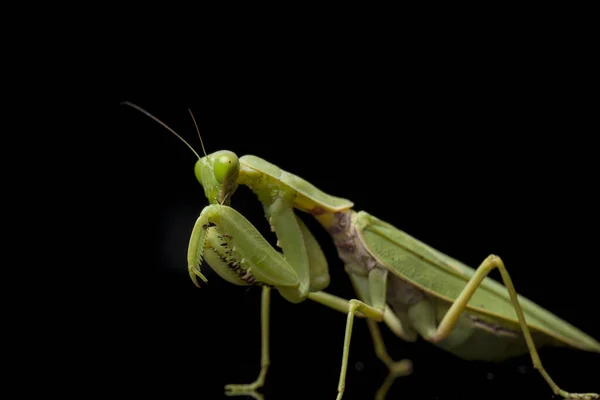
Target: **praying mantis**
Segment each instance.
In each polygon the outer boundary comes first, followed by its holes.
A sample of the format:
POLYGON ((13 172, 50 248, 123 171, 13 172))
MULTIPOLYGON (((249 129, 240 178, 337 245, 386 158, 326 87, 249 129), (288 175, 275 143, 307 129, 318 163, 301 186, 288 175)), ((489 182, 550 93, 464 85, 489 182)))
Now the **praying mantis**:
MULTIPOLYGON (((237 285, 262 285, 262 356, 260 373, 256 381, 246 385, 227 385, 228 393, 239 393, 257 389, 264 384, 269 366, 268 331, 270 293, 273 287, 288 301, 296 303, 309 299, 347 314, 347 319, 337 400, 343 397, 354 317, 365 318, 379 356, 395 377, 409 373, 411 366, 407 359, 396 363, 387 354, 376 322, 383 322, 401 338, 410 342, 419 336, 465 359, 496 360, 526 353, 530 354, 534 364, 555 394, 572 399, 592 399, 600 397, 596 393, 579 394, 563 391, 544 369, 535 348, 543 345, 564 345, 588 351, 600 352, 600 344, 591 337, 516 293, 509 275, 501 259, 496 256, 487 257, 477 269, 473 269, 443 254, 370 214, 353 210, 351 201, 326 194, 303 179, 253 155, 240 157, 229 151, 219 151, 198 158, 194 170, 209 202, 194 225, 189 244, 188 269, 193 282, 207 281, 200 269, 203 259, 223 279, 237 285), (357 299, 345 300, 322 291, 329 285, 328 264, 314 236, 295 214, 296 210, 312 215, 331 236, 357 293, 357 299), (256 194, 278 239, 281 252, 273 248, 258 232, 246 218, 229 205, 238 185, 246 185, 256 194), (486 277, 494 268, 500 271, 504 286, 486 277)), ((148 113, 129 103, 144 114, 148 113)))

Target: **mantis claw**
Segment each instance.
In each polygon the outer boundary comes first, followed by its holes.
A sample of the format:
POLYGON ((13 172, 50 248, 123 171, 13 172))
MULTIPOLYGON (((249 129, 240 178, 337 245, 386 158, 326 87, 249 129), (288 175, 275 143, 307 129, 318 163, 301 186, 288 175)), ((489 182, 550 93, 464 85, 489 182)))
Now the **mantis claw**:
POLYGON ((206 277, 201 273, 198 267, 189 267, 188 270, 190 277, 195 285, 195 286, 199 288, 201 287, 197 279, 198 276, 204 283, 208 283, 208 281, 206 277))

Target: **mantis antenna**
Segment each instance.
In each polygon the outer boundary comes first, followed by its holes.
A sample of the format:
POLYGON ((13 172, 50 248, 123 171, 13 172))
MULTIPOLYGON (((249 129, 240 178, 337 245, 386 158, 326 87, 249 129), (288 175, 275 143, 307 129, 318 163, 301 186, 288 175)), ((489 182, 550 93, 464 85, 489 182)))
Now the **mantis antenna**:
POLYGON ((207 153, 206 153, 199 129, 191 109, 188 108, 188 110, 191 116, 195 126, 197 132, 199 137, 203 152, 206 157, 207 155, 207 153))
MULTIPOLYGON (((177 137, 185 144, 188 146, 188 147, 197 157, 199 160, 201 158, 191 145, 171 128, 163 122, 156 117, 140 107, 134 104, 124 100, 121 104, 130 106, 135 109, 146 115, 163 126, 177 137)), ((204 151, 203 143, 201 139, 201 143, 204 151)), ((206 155, 206 152, 203 153, 206 155)), ((192 117, 193 119, 193 114, 192 117)))

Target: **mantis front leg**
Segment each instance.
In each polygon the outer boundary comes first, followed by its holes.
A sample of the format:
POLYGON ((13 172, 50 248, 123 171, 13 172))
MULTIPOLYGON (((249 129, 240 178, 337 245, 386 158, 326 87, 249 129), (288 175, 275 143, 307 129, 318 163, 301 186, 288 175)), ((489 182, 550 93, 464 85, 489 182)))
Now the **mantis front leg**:
POLYGON ((263 284, 262 303, 261 368, 258 378, 250 384, 232 384, 226 386, 226 394, 231 395, 250 394, 264 384, 269 364, 269 326, 270 286, 274 287, 289 301, 297 303, 305 299, 310 288, 326 285, 329 281, 326 260, 316 240, 287 204, 279 199, 265 204, 268 218, 277 235, 284 254, 275 250, 246 218, 232 208, 222 205, 212 205, 205 207, 195 225, 192 234, 188 251, 188 267, 192 278, 207 279, 200 273, 200 264, 203 258, 223 278, 232 283, 239 285, 263 284))

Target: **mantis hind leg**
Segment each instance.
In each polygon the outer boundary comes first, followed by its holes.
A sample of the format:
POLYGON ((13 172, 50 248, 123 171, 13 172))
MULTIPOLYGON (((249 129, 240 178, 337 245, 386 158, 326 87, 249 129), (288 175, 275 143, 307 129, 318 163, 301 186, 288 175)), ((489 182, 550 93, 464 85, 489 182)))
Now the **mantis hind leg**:
MULTIPOLYGON (((556 395, 559 395, 566 399, 576 399, 585 400, 600 399, 600 395, 596 393, 570 393, 563 390, 553 381, 543 366, 534 343, 523 312, 518 300, 517 293, 510 277, 501 259, 494 255, 490 255, 482 262, 460 294, 456 299, 436 329, 432 323, 433 310, 421 309, 426 312, 415 313, 416 316, 422 316, 417 320, 413 321, 415 326, 427 341, 438 342, 449 336, 456 323, 475 291, 487 275, 494 269, 498 268, 513 305, 534 366, 540 373, 556 395)), ((418 305, 427 308, 425 302, 418 305)))
POLYGON ((261 398, 262 396, 255 392, 256 389, 261 388, 264 384, 270 362, 269 351, 269 325, 270 303, 270 294, 271 288, 267 286, 263 286, 261 300, 261 367, 258 378, 253 382, 249 384, 230 384, 225 386, 226 396, 235 396, 248 395, 257 398, 261 398))

